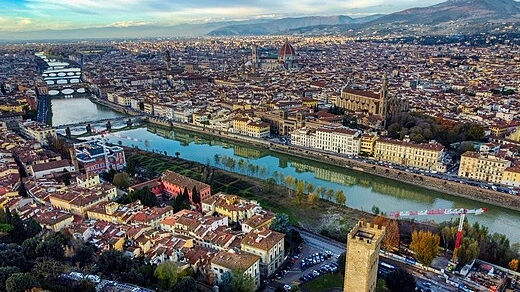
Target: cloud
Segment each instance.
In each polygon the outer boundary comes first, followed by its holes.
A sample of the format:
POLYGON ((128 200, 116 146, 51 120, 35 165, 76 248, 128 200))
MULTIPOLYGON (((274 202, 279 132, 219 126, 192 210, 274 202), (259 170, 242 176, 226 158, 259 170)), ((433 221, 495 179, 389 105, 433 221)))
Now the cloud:
POLYGON ((433 5, 444 0, 294 0, 222 0, 218 1, 212 0, 0 0, 0 6, 3 7, 2 18, 15 22, 7 27, 1 25, 0 30, 21 29, 28 29, 32 26, 39 27, 47 22, 49 26, 67 26, 71 28, 109 26, 123 26, 146 23, 177 24, 183 22, 254 18, 265 15, 288 16, 321 15, 354 14, 389 13, 409 7, 433 5))

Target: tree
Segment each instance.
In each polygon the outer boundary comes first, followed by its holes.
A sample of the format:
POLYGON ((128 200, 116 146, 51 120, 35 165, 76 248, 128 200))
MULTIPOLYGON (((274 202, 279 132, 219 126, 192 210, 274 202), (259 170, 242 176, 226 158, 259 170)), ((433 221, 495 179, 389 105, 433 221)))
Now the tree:
POLYGON ((45 256, 58 260, 62 260, 64 257, 64 247, 62 243, 59 238, 55 237, 47 237, 39 242, 36 247, 36 253, 40 256, 45 256))
POLYGON ((18 249, 20 248, 13 248, 9 247, 8 249, 4 250, 0 250, 0 267, 18 267, 22 270, 24 269, 27 262, 25 257, 23 253, 18 249))
POLYGON ((430 266, 434 258, 437 254, 439 246, 440 240, 439 235, 434 234, 429 231, 423 231, 421 230, 412 232, 412 241, 410 245, 410 249, 415 253, 415 257, 417 261, 426 266, 430 266))
POLYGON ((341 275, 344 275, 345 271, 346 259, 346 252, 342 252, 339 256, 337 262, 338 266, 338 270, 341 275))
POLYGON ((158 206, 159 205, 158 200, 155 194, 151 192, 151 190, 147 187, 149 186, 145 186, 138 191, 137 192, 137 197, 143 205, 150 207, 158 206))
POLYGON ((103 276, 116 279, 121 278, 123 274, 132 269, 135 265, 131 258, 127 256, 121 252, 113 249, 109 249, 109 250, 102 253, 97 260, 97 264, 98 270, 101 274, 103 276))
POLYGON ((459 247, 457 251, 457 257, 461 263, 465 264, 469 264, 470 263, 478 256, 479 252, 479 248, 478 243, 475 239, 466 237, 464 238, 463 238, 459 247))
POLYGON ((5 286, 6 281, 12 274, 16 273, 20 273, 20 269, 17 267, 0 267, 0 290, 2 291, 5 289, 6 285, 5 286))
POLYGON ((42 280, 54 280, 65 271, 65 265, 63 262, 47 257, 41 257, 37 258, 34 266, 32 269, 32 274, 42 280))
POLYGON ((318 197, 324 198, 326 191, 326 189, 324 187, 320 186, 319 185, 316 189, 316 194, 320 196, 318 197))
POLYGON ((282 233, 286 233, 289 229, 290 224, 288 215, 284 213, 276 213, 276 214, 271 223, 270 228, 272 230, 277 231, 282 233))
POLYGON ((514 258, 508 263, 508 267, 511 271, 512 270, 516 272, 518 269, 519 264, 519 260, 515 258, 514 258))
POLYGON ((40 286, 37 280, 32 274, 28 273, 13 273, 6 281, 6 286, 5 284, 6 290, 8 292, 23 292, 30 289, 40 287, 40 286))
POLYGON ((130 178, 128 174, 129 173, 123 172, 122 173, 118 173, 114 175, 113 182, 113 184, 117 187, 124 189, 127 189, 130 185, 130 178))
POLYGON ((376 215, 379 215, 381 212, 379 207, 375 205, 373 205, 371 209, 372 213, 376 215))
POLYGON ((10 210, 7 206, 4 210, 4 218, 5 218, 3 223, 8 224, 12 224, 12 215, 10 210))
POLYGON ((294 182, 295 184, 295 178, 290 175, 289 175, 285 177, 286 187, 287 185, 289 197, 293 196, 292 195, 292 189, 294 182))
POLYGON ((26 230, 27 238, 31 238, 39 234, 42 230, 42 229, 39 223, 37 222, 32 218, 31 218, 27 220, 25 224, 26 226, 26 230))
POLYGON ((312 183, 310 182, 308 182, 306 186, 307 194, 311 194, 314 190, 314 187, 312 183))
POLYGON ((94 248, 90 245, 86 243, 82 240, 74 240, 72 243, 74 253, 71 258, 72 262, 80 266, 81 267, 83 267, 89 264, 93 261, 94 257, 94 248))
POLYGON ((196 188, 196 186, 193 186, 192 191, 192 201, 196 206, 200 206, 201 200, 200 194, 199 193, 196 188))
POLYGON ((182 278, 173 286, 173 287, 172 291, 196 291, 196 281, 190 276, 186 276, 182 278))
POLYGON ((17 213, 16 213, 12 216, 11 225, 13 226, 13 230, 9 233, 11 237, 13 242, 20 244, 27 238, 27 236, 24 224, 17 213))
POLYGON ((178 268, 177 264, 172 261, 167 261, 158 265, 154 272, 154 275, 158 280, 159 287, 165 290, 171 289, 177 281, 178 277, 178 268))
POLYGON ((455 226, 445 226, 441 229, 440 233, 444 242, 445 256, 447 255, 447 251, 449 242, 455 239, 455 236, 457 231, 457 227, 455 226))
POLYGON ((336 203, 340 205, 345 205, 346 201, 346 197, 343 191, 341 190, 337 190, 335 196, 336 194, 336 203))
POLYGON ((416 282, 414 277, 408 272, 399 268, 389 273, 385 277, 385 284, 388 289, 392 292, 411 292, 415 291, 416 287, 416 282))
POLYGON ((317 199, 317 195, 313 193, 309 193, 307 197, 308 204, 310 205, 314 205, 316 203, 317 199))
POLYGON ((180 152, 176 152, 173 154, 177 157, 175 158, 179 158, 180 154, 180 152))
POLYGON ((327 200, 331 201, 334 195, 334 190, 333 190, 329 188, 326 193, 327 200))
POLYGON ((230 277, 231 291, 236 292, 248 292, 255 291, 256 287, 254 279, 249 275, 236 270, 232 270, 230 277))
POLYGON ((392 220, 387 218, 383 216, 377 216, 372 219, 372 223, 385 227, 385 236, 381 244, 382 249, 388 252, 393 250, 394 248, 398 249, 400 240, 400 236, 398 224, 396 220, 392 220))

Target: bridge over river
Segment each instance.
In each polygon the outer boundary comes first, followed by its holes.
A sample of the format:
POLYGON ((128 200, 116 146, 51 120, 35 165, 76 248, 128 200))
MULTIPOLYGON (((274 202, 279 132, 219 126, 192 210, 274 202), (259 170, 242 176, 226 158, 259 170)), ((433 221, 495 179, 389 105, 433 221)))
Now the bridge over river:
POLYGON ((109 122, 112 128, 119 126, 125 126, 139 124, 146 122, 147 117, 143 115, 144 116, 133 116, 129 117, 127 116, 111 118, 98 120, 87 121, 83 121, 75 123, 55 126, 54 128, 58 130, 64 130, 67 128, 72 129, 76 129, 80 128, 84 130, 89 124, 94 131, 95 132, 99 132, 105 130, 107 130, 107 126, 109 122))

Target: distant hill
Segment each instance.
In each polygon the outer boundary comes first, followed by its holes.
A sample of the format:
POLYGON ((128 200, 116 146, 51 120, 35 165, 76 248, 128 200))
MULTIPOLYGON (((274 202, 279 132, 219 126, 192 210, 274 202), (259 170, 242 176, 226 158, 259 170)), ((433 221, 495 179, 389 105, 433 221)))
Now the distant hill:
POLYGON ((427 7, 412 8, 382 16, 376 19, 363 24, 353 25, 338 25, 331 27, 309 27, 292 30, 295 33, 313 34, 332 33, 340 33, 350 31, 354 34, 358 34, 363 31, 363 35, 374 34, 382 34, 394 32, 419 35, 424 34, 442 34, 490 32, 495 29, 499 29, 504 27, 503 23, 520 23, 520 3, 513 0, 449 0, 442 3, 427 7))
POLYGON ((307 27, 341 25, 363 23, 368 22, 382 16, 383 15, 375 15, 367 17, 357 18, 341 15, 337 16, 314 16, 294 18, 286 18, 271 20, 265 20, 264 22, 252 24, 238 24, 227 26, 213 30, 207 35, 216 36, 226 36, 249 35, 262 35, 283 34, 291 30, 307 27))

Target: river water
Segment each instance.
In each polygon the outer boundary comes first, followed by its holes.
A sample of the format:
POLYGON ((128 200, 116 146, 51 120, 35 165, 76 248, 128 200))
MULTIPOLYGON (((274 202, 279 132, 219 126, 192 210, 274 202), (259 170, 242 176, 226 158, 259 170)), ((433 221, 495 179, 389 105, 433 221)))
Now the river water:
MULTIPOLYGON (((471 224, 476 221, 488 227, 491 233, 496 232, 506 234, 512 242, 520 242, 520 211, 515 211, 453 196, 407 184, 355 171, 277 153, 213 137, 160 127, 148 126, 150 127, 119 132, 104 136, 109 142, 167 154, 173 157, 177 151, 181 158, 264 179, 272 177, 275 171, 313 184, 315 188, 319 186, 336 190, 343 190, 346 196, 346 205, 353 208, 369 211, 375 205, 388 214, 393 211, 450 208, 473 208, 488 207, 488 212, 477 216, 473 215, 466 216, 471 224), (224 164, 225 158, 231 158, 236 162, 234 167, 224 164)), ((90 102, 88 99, 75 98, 73 99, 53 99, 53 120, 58 124, 66 124, 74 122, 90 121, 119 115, 119 114, 90 102)), ((420 216, 417 220, 427 219, 439 222, 457 218, 448 216, 420 216)))

